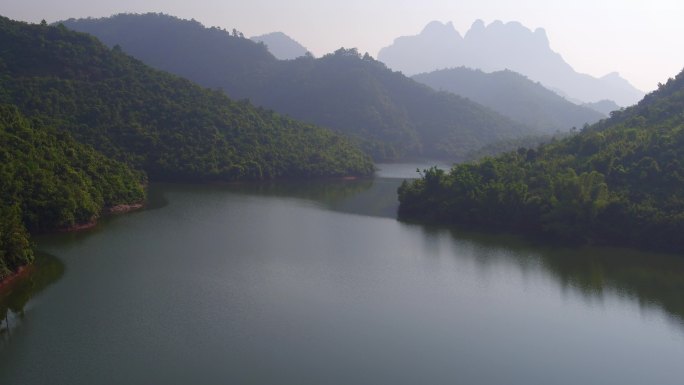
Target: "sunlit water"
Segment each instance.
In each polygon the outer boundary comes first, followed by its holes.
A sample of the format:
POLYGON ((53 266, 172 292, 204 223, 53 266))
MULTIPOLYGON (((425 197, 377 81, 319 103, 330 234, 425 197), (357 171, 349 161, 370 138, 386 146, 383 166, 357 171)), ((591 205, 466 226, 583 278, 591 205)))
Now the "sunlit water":
POLYGON ((150 209, 107 220, 91 232, 38 238, 39 249, 57 258, 47 256, 52 285, 38 284, 32 298, 24 292, 8 314, 11 328, 0 336, 0 384, 535 384, 682 384, 684 373, 684 259, 622 250, 556 248, 531 244, 512 237, 471 234, 460 231, 400 223, 395 219, 397 176, 415 176, 416 165, 381 165, 381 177, 372 180, 199 186, 158 185, 152 188, 150 209))

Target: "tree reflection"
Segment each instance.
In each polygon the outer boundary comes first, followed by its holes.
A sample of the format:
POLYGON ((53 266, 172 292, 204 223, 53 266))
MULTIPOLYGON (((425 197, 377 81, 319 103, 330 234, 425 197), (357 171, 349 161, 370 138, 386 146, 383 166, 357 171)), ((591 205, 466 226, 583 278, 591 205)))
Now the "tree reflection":
POLYGON ((23 276, 19 277, 16 281, 12 282, 0 292, 0 335, 8 334, 13 326, 12 323, 21 320, 25 315, 24 311, 27 303, 33 298, 47 287, 58 280, 64 274, 65 268, 62 262, 55 257, 45 253, 37 253, 35 261, 29 272, 23 276))
POLYGON ((661 309, 684 327, 684 260, 681 256, 627 249, 596 247, 580 247, 562 246, 528 240, 520 237, 503 234, 494 235, 472 232, 462 229, 406 224, 421 227, 426 239, 433 239, 439 236, 447 236, 454 242, 458 242, 460 248, 467 247, 473 253, 462 253, 464 258, 469 255, 473 256, 484 271, 497 263, 515 263, 523 272, 538 267, 551 275, 563 290, 572 290, 587 299, 602 299, 609 295, 636 301, 642 309, 650 308, 661 309))

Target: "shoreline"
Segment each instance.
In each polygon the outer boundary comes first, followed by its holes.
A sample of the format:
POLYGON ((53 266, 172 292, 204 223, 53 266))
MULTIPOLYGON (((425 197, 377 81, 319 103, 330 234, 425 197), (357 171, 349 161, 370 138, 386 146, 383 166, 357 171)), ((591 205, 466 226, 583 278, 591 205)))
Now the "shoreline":
POLYGON ((12 289, 12 286, 32 273, 34 269, 33 263, 27 265, 21 266, 14 272, 0 280, 0 297, 8 292, 12 289))
MULTIPOLYGON (((34 270, 34 265, 32 263, 18 267, 17 271, 12 272, 7 276, 1 279, 0 280, 0 296, 6 292, 17 280, 20 280, 29 274, 34 270)), ((121 204, 106 208, 102 211, 106 215, 116 215, 128 213, 134 211, 139 210, 145 207, 144 203, 140 202, 139 203, 125 204, 121 204)), ((64 228, 57 229, 47 233, 73 233, 91 229, 97 226, 99 218, 96 217, 85 223, 77 224, 64 228)))
POLYGON ((104 210, 107 214, 114 215, 122 214, 138 210, 144 208, 144 203, 140 203, 124 204, 115 205, 104 210))
POLYGON ((59 233, 63 233, 76 232, 93 228, 98 224, 97 220, 92 220, 90 221, 85 223, 72 225, 68 227, 58 229, 57 232, 59 233))
POLYGON ((306 178, 308 177, 280 177, 264 179, 246 179, 223 181, 225 180, 211 180, 204 182, 182 181, 183 180, 173 181, 159 181, 152 183, 155 184, 181 185, 196 186, 201 186, 205 185, 212 186, 227 186, 251 184, 255 184, 279 182, 305 182, 328 181, 338 181, 361 180, 371 180, 376 178, 375 174, 371 174, 369 175, 346 175, 306 178))
MULTIPOLYGON (((144 203, 134 203, 130 204, 121 204, 110 207, 103 209, 103 214, 108 215, 118 215, 128 213, 134 211, 139 210, 145 207, 144 203)), ((95 217, 87 222, 79 224, 75 224, 67 227, 55 230, 58 233, 66 233, 77 232, 86 230, 91 229, 97 226, 99 222, 100 217, 95 217)))

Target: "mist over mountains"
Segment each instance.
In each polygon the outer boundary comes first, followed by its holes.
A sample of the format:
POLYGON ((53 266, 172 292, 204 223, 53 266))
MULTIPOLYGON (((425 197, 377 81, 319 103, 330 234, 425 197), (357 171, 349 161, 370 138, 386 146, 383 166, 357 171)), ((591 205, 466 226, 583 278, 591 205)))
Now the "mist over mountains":
POLYGON ((150 66, 185 77, 205 87, 217 87, 217 84, 232 84, 228 96, 235 98, 247 98, 250 90, 242 88, 245 77, 251 78, 251 73, 258 73, 276 59, 265 47, 239 35, 238 31, 229 31, 215 27, 207 28, 196 20, 185 20, 155 13, 148 13, 144 15, 120 14, 105 18, 70 19, 60 23, 71 29, 93 35, 105 44, 111 47, 118 45, 127 53, 142 60, 150 66))
POLYGON ((412 78, 437 90, 447 91, 470 99, 494 110, 503 115, 528 126, 547 132, 551 130, 565 131, 572 127, 580 128, 586 124, 592 124, 607 116, 607 113, 601 113, 590 107, 577 105, 567 100, 538 83, 532 82, 524 76, 509 70, 486 73, 482 71, 462 67, 415 75, 412 78))
POLYGON ((266 50, 266 46, 245 38, 239 33, 213 28, 206 28, 199 23, 161 14, 121 14, 109 18, 70 20, 63 22, 66 27, 94 35, 110 46, 119 45, 122 50, 150 65, 189 79, 204 86, 222 90, 231 97, 239 99, 246 98, 256 104, 304 121, 332 128, 359 141, 365 150, 376 159, 396 159, 420 156, 455 160, 461 159, 468 153, 491 143, 539 134, 539 130, 516 122, 474 102, 450 93, 436 91, 388 68, 368 55, 362 55, 355 49, 341 49, 317 59, 307 55, 293 60, 279 60, 266 50))
POLYGON ((601 100, 601 101, 590 103, 586 103, 582 104, 582 106, 590 108, 603 114, 608 116, 611 112, 619 110, 621 108, 616 103, 610 100, 601 100))
POLYGON ((441 69, 464 66, 490 72, 508 69, 523 74, 532 80, 537 81, 570 100, 587 103, 611 100, 622 106, 632 105, 644 96, 643 92, 637 89, 615 72, 599 78, 577 72, 556 52, 551 49, 545 30, 541 28, 532 31, 518 22, 507 22, 495 21, 488 25, 477 19, 463 37, 455 28, 452 23, 431 22, 418 35, 398 37, 391 45, 380 50, 377 58, 394 70, 398 70, 410 75, 441 69))
POLYGON ((282 32, 274 32, 270 33, 251 37, 252 41, 265 43, 270 53, 274 55, 277 59, 284 60, 289 60, 306 55, 308 51, 306 47, 305 47, 295 40, 282 32))
MULTIPOLYGON (((3 48, 0 72, 0 103, 15 105, 24 116, 35 118, 73 136, 78 141, 92 146, 105 155, 144 171, 152 180, 193 181, 231 181, 241 179, 266 179, 288 176, 302 177, 359 174, 368 174, 373 167, 358 148, 340 135, 323 128, 305 124, 253 106, 247 102, 230 100, 223 92, 205 89, 177 76, 154 69, 127 55, 118 46, 111 49, 92 36, 69 30, 63 26, 31 25, 0 18, 0 44, 3 48)), ((214 32, 208 28, 209 37, 214 32)))

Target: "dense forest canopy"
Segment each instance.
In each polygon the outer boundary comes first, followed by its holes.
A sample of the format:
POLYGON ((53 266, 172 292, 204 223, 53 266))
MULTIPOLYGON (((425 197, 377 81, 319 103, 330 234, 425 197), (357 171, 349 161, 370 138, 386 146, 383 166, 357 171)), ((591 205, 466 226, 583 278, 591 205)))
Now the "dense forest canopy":
POLYGON ((318 59, 308 56, 286 61, 278 60, 270 54, 265 46, 246 39, 239 34, 215 28, 204 28, 199 23, 159 14, 127 14, 100 19, 67 20, 63 23, 70 28, 93 34, 111 46, 119 45, 124 51, 151 65, 188 78, 205 86, 221 89, 233 98, 248 98, 254 103, 303 120, 333 128, 359 140, 376 159, 392 159, 417 156, 438 157, 457 160, 473 149, 497 141, 535 134, 537 130, 515 122, 464 98, 444 92, 437 92, 389 69, 368 55, 362 55, 354 49, 342 49, 318 59))
POLYGON ((421 179, 411 183, 404 183, 399 190, 400 216, 405 219, 440 222, 527 233, 574 241, 626 245, 684 252, 684 160, 684 71, 632 107, 611 113, 611 117, 585 129, 578 135, 533 149, 523 149, 474 163, 458 165, 448 172, 434 168, 425 171, 421 179))
POLYGON ((69 134, 44 125, 40 119, 28 120, 13 106, 0 104, 0 186, 0 257, 0 279, 32 259, 32 253, 28 239, 28 231, 41 232, 67 228, 92 221, 101 215, 105 208, 123 204, 141 202, 144 198, 144 174, 99 153, 89 146, 78 143, 69 134))

